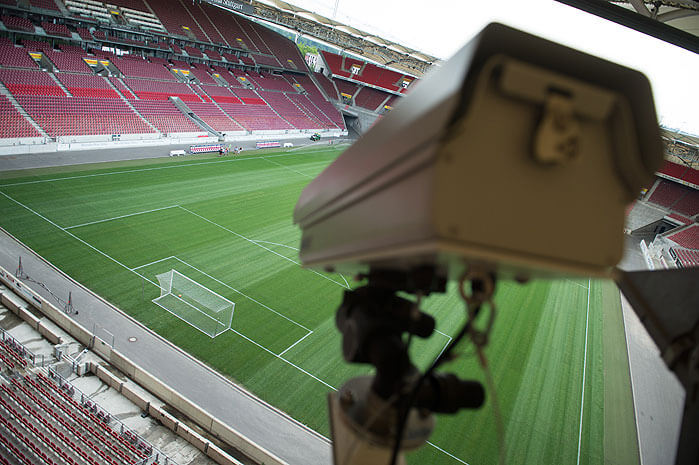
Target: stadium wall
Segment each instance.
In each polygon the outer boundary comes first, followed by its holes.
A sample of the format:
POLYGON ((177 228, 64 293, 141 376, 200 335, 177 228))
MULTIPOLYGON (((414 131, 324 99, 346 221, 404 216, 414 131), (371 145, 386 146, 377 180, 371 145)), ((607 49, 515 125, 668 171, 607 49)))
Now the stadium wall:
MULTIPOLYGON (((29 288, 0 265, 0 281, 19 295, 27 298, 25 302, 10 294, 0 293, 0 299, 5 306, 42 334, 47 334, 47 339, 55 344, 62 343, 60 336, 48 328, 29 310, 28 306, 32 306, 82 344, 127 376, 135 383, 184 415, 206 431, 244 454, 257 463, 272 465, 286 465, 283 460, 255 443, 245 436, 204 411, 195 404, 173 390, 135 363, 114 349, 104 341, 73 320, 69 316, 29 288)), ((204 438, 189 427, 164 410, 163 406, 156 406, 142 397, 126 383, 112 374, 100 364, 90 364, 88 369, 110 386, 118 391, 168 428, 185 439, 193 439, 189 442, 218 463, 224 465, 240 465, 240 463, 210 441, 204 438)))

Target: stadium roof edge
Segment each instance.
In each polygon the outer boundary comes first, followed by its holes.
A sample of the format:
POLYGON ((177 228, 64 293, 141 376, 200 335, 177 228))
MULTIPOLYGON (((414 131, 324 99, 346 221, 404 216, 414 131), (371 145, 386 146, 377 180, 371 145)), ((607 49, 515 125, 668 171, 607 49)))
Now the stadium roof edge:
POLYGON ((341 50, 352 50, 353 53, 384 66, 389 66, 400 72, 420 78, 433 65, 439 62, 438 58, 348 25, 296 6, 283 0, 203 0, 214 5, 252 16, 318 39, 323 42, 329 43, 341 50))

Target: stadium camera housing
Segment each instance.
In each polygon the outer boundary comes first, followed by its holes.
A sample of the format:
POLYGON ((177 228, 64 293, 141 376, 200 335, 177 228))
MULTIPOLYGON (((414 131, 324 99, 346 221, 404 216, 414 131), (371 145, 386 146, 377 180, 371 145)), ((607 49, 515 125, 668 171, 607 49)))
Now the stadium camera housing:
POLYGON ((506 277, 564 273, 606 276, 622 256, 624 212, 662 163, 662 146, 650 86, 642 73, 499 24, 489 25, 450 59, 417 84, 415 89, 306 187, 296 206, 293 219, 302 229, 300 257, 305 267, 354 273, 375 269, 408 270, 423 266, 435 266, 443 277, 458 278, 467 266, 476 264, 506 277))

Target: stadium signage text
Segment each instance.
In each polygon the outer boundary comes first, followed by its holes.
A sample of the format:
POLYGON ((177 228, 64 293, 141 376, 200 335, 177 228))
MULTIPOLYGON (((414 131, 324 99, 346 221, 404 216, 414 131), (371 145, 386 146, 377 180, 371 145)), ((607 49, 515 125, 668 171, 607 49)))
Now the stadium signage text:
POLYGON ((254 8, 251 6, 243 3, 236 0, 207 0, 209 3, 216 4, 229 8, 235 11, 239 11, 243 13, 252 15, 254 12, 254 8))

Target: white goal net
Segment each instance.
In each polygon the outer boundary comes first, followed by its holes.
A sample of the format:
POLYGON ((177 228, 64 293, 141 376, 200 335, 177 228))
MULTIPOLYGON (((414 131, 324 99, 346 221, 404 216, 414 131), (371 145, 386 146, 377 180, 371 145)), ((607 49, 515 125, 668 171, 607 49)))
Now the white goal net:
POLYGON ((230 328, 232 320, 235 304, 204 286, 173 269, 168 272, 156 276, 161 290, 161 296, 152 300, 152 302, 199 330, 213 338, 230 328))

